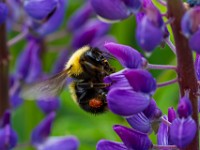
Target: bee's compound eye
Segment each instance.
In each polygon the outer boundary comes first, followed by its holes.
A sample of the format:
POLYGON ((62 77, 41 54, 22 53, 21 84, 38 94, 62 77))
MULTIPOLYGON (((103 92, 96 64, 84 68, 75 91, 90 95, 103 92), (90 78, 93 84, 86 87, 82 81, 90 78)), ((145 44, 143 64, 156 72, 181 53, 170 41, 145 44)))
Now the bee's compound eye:
POLYGON ((100 100, 96 99, 91 99, 89 102, 89 106, 93 108, 100 108, 103 104, 104 103, 100 100))

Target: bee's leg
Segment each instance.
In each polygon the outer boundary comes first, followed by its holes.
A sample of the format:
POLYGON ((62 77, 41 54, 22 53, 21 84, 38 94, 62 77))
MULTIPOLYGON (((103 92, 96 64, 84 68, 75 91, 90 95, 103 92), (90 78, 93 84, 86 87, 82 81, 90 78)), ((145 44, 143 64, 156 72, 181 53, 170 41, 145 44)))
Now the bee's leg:
POLYGON ((81 61, 80 63, 87 71, 88 72, 91 74, 94 74, 95 76, 96 70, 99 74, 100 73, 104 76, 109 75, 109 73, 107 72, 102 68, 97 67, 91 63, 87 61, 81 61))
POLYGON ((77 86, 84 88, 87 88, 85 89, 90 88, 105 88, 110 86, 112 84, 108 83, 98 83, 89 82, 85 83, 77 83, 77 86))

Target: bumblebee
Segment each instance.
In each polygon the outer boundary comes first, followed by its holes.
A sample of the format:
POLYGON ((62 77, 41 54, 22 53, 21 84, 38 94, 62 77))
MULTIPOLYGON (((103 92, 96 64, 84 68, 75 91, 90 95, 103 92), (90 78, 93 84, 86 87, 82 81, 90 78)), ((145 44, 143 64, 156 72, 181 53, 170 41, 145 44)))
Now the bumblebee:
POLYGON ((97 48, 93 48, 88 46, 86 46, 79 49, 74 53, 66 64, 64 70, 52 77, 42 82, 24 86, 22 92, 22 97, 26 98, 43 99, 48 100, 48 97, 52 97, 58 95, 62 90, 65 86, 67 77, 73 78, 73 82, 69 85, 71 93, 73 98, 79 105, 82 109, 93 114, 97 114, 102 113, 107 109, 107 105, 106 96, 107 92, 106 88, 110 85, 103 82, 103 78, 109 75, 115 71, 110 65, 107 60, 102 51, 97 48))

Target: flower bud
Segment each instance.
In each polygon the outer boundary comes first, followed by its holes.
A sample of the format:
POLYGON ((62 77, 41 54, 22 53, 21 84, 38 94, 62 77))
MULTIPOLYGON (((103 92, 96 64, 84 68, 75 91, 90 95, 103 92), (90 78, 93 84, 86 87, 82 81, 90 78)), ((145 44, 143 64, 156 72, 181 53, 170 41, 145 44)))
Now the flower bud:
POLYGON ((184 117, 185 118, 186 118, 192 114, 192 105, 187 95, 182 98, 181 99, 178 105, 178 107, 177 111, 180 118, 184 117))
POLYGON ((176 113, 173 107, 169 107, 171 108, 168 108, 168 118, 169 122, 172 122, 176 117, 176 113))
POLYGON ((182 18, 181 25, 182 31, 184 35, 188 38, 189 38, 189 44, 190 48, 198 53, 200 53, 200 47, 199 43, 200 33, 200 27, 199 29, 200 23, 200 6, 195 6, 197 7, 192 8, 186 12, 182 18))

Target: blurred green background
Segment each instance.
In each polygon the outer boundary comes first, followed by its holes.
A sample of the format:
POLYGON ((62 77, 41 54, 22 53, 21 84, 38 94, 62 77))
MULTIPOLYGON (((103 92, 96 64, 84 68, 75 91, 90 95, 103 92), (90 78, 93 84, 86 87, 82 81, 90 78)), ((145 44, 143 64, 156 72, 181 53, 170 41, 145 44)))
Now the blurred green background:
MULTIPOLYGON (((96 143, 101 139, 106 139, 110 140, 121 141, 112 129, 112 126, 115 124, 128 125, 123 118, 116 115, 110 112, 100 115, 95 116, 87 113, 80 109, 72 100, 69 92, 67 86, 66 89, 62 92, 61 97, 61 107, 58 111, 53 126, 51 135, 56 136, 60 136, 73 135, 77 137, 80 141, 80 150, 92 150, 96 149, 96 143)), ((138 46, 135 39, 135 31, 136 25, 134 16, 122 21, 118 23, 114 23, 111 28, 110 33, 112 35, 117 39, 118 43, 129 45, 143 53, 143 54, 151 64, 170 64, 175 65, 176 63, 175 57, 171 50, 166 45, 164 48, 158 47, 151 55, 147 57, 138 46)), ((37 106, 34 101, 25 101, 22 106, 14 110, 12 118, 13 127, 17 131, 19 138, 19 143, 27 143, 30 139, 30 135, 32 130, 45 116, 37 106)), ((160 109, 161 109, 165 115, 169 106, 176 106, 178 98, 178 84, 174 84, 158 89, 155 94, 154 97, 160 109)), ((47 50, 44 56, 43 65, 45 72, 49 72, 53 64, 57 57, 60 49, 54 46, 63 46, 67 45, 65 41, 70 41, 69 37, 66 33, 66 37, 47 44, 47 50), (52 51, 47 51, 50 47, 56 48, 52 51)), ((15 45, 10 48, 11 58, 10 68, 12 73, 15 68, 15 63, 18 56, 23 49, 26 41, 22 41, 15 45)), ((172 71, 161 71, 153 70, 151 72, 158 82, 163 82, 175 78, 176 74, 172 71)), ((80 0, 72 0, 74 1, 69 1, 67 10, 65 23, 63 25, 60 30, 63 30, 66 26, 67 20, 72 13, 82 5, 84 1, 80 0)), ((117 61, 111 61, 112 65, 118 70, 122 68, 117 61)), ((156 142, 156 137, 152 132, 151 138, 154 144, 156 142)), ((17 33, 9 33, 9 39, 17 35, 17 33)), ((164 13, 165 9, 160 5, 155 2, 164 13)), ((33 148, 24 148, 24 150, 33 148)), ((23 148, 19 149, 22 150, 23 148)))

